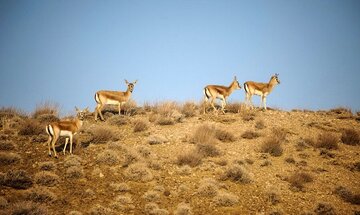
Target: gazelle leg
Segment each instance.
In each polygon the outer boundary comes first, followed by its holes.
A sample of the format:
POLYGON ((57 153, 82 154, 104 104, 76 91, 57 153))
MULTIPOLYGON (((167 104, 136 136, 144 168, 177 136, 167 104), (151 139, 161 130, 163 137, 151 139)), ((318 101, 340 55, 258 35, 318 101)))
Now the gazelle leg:
POLYGON ((217 111, 214 105, 214 98, 211 98, 210 102, 212 107, 213 107, 214 111, 217 112, 217 111))
POLYGON ((119 115, 121 115, 121 103, 119 103, 118 108, 119 115))
POLYGON ((204 102, 203 107, 204 105, 203 113, 206 114, 206 108, 208 101, 207 97, 205 95, 204 97, 204 102))
POLYGON ((54 135, 53 139, 52 140, 52 148, 54 153, 54 157, 57 158, 58 158, 55 148, 55 143, 57 142, 58 138, 58 136, 54 135))
POLYGON ((66 148, 69 140, 68 136, 65 140, 65 145, 63 149, 63 153, 65 156, 66 152, 66 148))
POLYGON ((102 110, 104 106, 101 104, 99 104, 98 111, 99 109, 99 114, 102 121, 105 121, 103 115, 102 114, 102 110))
POLYGON ((50 144, 51 146, 51 142, 53 138, 49 135, 48 144, 48 153, 50 154, 47 154, 51 157, 52 156, 51 149, 50 144))
POLYGON ((266 101, 266 96, 263 97, 264 109, 267 110, 266 101))
POLYGON ((72 154, 72 149, 73 139, 73 135, 70 135, 70 154, 72 154))
POLYGON ((226 105, 226 99, 222 99, 222 111, 224 115, 225 113, 224 109, 226 105))

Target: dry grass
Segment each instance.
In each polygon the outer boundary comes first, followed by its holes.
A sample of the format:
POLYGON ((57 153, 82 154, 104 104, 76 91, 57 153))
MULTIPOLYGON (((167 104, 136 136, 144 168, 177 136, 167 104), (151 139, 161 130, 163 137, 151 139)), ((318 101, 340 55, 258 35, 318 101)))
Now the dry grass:
POLYGON ((246 122, 252 121, 255 120, 255 116, 256 116, 254 112, 246 111, 243 113, 242 114, 242 120, 246 122))
POLYGON ((203 124, 197 128, 192 138, 192 140, 193 142, 198 144, 201 143, 214 143, 216 138, 215 135, 216 129, 215 131, 215 126, 207 124, 203 124))
POLYGON ((14 150, 16 148, 14 143, 11 141, 0 140, 0 151, 7 151, 14 150))
POLYGON ((322 202, 320 204, 319 202, 314 210, 314 213, 318 215, 336 215, 336 212, 334 208, 331 204, 322 202))
POLYGON ((245 131, 241 136, 242 138, 247 139, 255 139, 261 136, 260 135, 258 132, 250 131, 245 131))
POLYGON ((320 134, 319 135, 317 141, 315 144, 315 147, 320 148, 322 148, 330 150, 338 149, 339 148, 338 143, 338 139, 333 133, 329 132, 324 132, 320 134))
POLYGON ((225 192, 219 192, 213 199, 214 204, 218 206, 226 207, 233 206, 239 202, 239 198, 233 194, 225 192))
POLYGON ((150 191, 145 192, 143 196, 141 197, 145 200, 149 202, 155 202, 159 200, 160 198, 160 193, 156 191, 152 190, 148 190, 150 191))
POLYGON ((223 142, 232 142, 236 140, 235 136, 230 132, 222 129, 216 129, 215 136, 217 139, 223 142))
POLYGON ((198 115, 198 108, 196 104, 194 103, 196 102, 186 102, 181 108, 181 112, 186 118, 193 117, 197 115, 198 115))
POLYGON ((176 163, 181 166, 186 165, 193 167, 200 165, 202 160, 202 156, 200 155, 195 151, 190 151, 192 152, 185 152, 182 154, 178 155, 176 163))
POLYGON ((83 177, 84 176, 84 172, 83 167, 79 166, 72 166, 68 168, 67 169, 65 173, 65 177, 69 179, 78 179, 83 177))
POLYGON ((176 102, 168 101, 169 102, 165 102, 154 104, 153 108, 153 112, 161 115, 162 116, 172 117, 174 114, 174 112, 179 112, 182 110, 176 102))
POLYGON ((36 203, 29 201, 20 201, 22 202, 17 202, 11 205, 10 209, 6 212, 9 212, 6 214, 17 215, 46 215, 51 214, 46 207, 38 203, 36 203))
POLYGON ((198 153, 203 157, 215 157, 220 155, 221 154, 220 151, 215 145, 206 143, 205 144, 199 143, 201 144, 196 144, 196 148, 198 153))
POLYGON ((222 180, 230 180, 236 183, 246 184, 251 182, 252 181, 249 174, 247 173, 243 167, 237 164, 232 164, 232 165, 228 167, 226 171, 224 172, 220 178, 222 180))
POLYGON ((168 215, 169 213, 168 211, 164 209, 160 209, 158 205, 155 203, 147 203, 146 205, 145 203, 145 208, 144 210, 145 214, 150 215, 168 215))
POLYGON ((136 163, 131 165, 125 170, 125 172, 124 173, 126 178, 131 181, 144 182, 148 182, 153 180, 153 175, 149 169, 144 164, 140 163, 136 163))
POLYGON ((193 214, 191 209, 190 205, 184 202, 182 202, 178 204, 176 210, 174 211, 174 215, 191 215, 193 214))
POLYGON ((257 122, 256 120, 255 127, 257 129, 262 129, 266 128, 265 124, 263 120, 258 120, 257 122))
POLYGON ((312 182, 314 180, 312 176, 309 174, 305 172, 294 172, 288 179, 288 181, 293 189, 296 191, 303 190, 306 183, 312 182))
POLYGON ((126 192, 130 191, 130 186, 128 184, 124 183, 110 183, 109 187, 115 192, 126 192))
POLYGON ((57 117, 58 117, 59 113, 59 104, 51 102, 43 102, 45 103, 38 104, 35 109, 35 110, 32 115, 33 118, 38 119, 40 116, 45 115, 51 115, 57 117))
POLYGON ((139 120, 141 119, 137 120, 134 122, 134 126, 133 131, 136 132, 141 132, 147 130, 149 127, 149 123, 147 121, 143 120, 139 120))
POLYGON ((268 153, 273 156, 276 157, 278 157, 282 155, 283 153, 283 149, 281 145, 281 143, 279 139, 275 137, 270 137, 266 139, 261 146, 260 151, 260 152, 264 153, 268 153))
POLYGON ((90 132, 92 135, 92 143, 97 144, 106 143, 110 141, 116 141, 117 139, 117 138, 113 130, 108 126, 97 126, 90 130, 90 132))
POLYGON ((6 199, 2 196, 0 196, 0 209, 2 210, 6 208, 9 204, 7 200, 8 199, 6 199))
POLYGON ((81 166, 82 159, 78 156, 74 155, 69 155, 71 156, 67 156, 64 161, 64 167, 80 166, 81 166))
POLYGON ((348 189, 342 186, 340 186, 336 188, 334 192, 336 194, 342 199, 346 202, 357 205, 360 205, 360 194, 354 194, 348 189))
POLYGON ((28 135, 26 136, 36 135, 45 134, 45 126, 39 123, 38 120, 30 119, 25 119, 20 123, 19 128, 18 134, 21 135, 28 135))
POLYGON ((164 116, 160 115, 157 119, 156 123, 159 125, 171 125, 175 124, 175 123, 174 119, 168 116, 164 116))
POLYGON ((44 171, 42 171, 35 174, 34 179, 37 184, 50 187, 54 186, 58 184, 60 179, 59 176, 53 173, 44 171))
POLYGON ((125 114, 123 115, 132 116, 136 114, 137 114, 138 110, 136 101, 135 101, 132 99, 130 99, 130 100, 126 102, 126 103, 121 106, 122 112, 125 114))
POLYGON ((111 124, 109 125, 120 126, 128 124, 129 120, 130 120, 129 117, 121 115, 115 115, 111 117, 107 120, 107 123, 111 124))
POLYGON ((3 185, 17 189, 26 189, 32 186, 33 184, 33 182, 31 178, 26 171, 22 170, 9 170, 5 175, 3 181, 2 180, 3 185))
POLYGON ((34 188, 30 189, 26 195, 26 200, 27 200, 39 203, 50 203, 55 201, 56 199, 57 201, 57 196, 52 192, 46 188, 40 187, 36 187, 38 188, 34 188))
POLYGON ((113 214, 111 209, 104 207, 98 204, 95 205, 95 206, 91 208, 88 212, 89 215, 108 215, 113 214))
POLYGON ((120 160, 118 155, 115 151, 107 149, 99 153, 96 158, 96 163, 110 165, 110 166, 115 165, 120 161, 118 160, 120 160))
POLYGON ((230 103, 226 105, 226 112, 231 113, 240 113, 241 111, 246 109, 246 108, 245 104, 237 102, 233 102, 235 103, 230 103))
POLYGON ((360 140, 359 133, 354 129, 347 129, 343 131, 341 136, 341 140, 344 144, 356 146, 354 145, 360 145, 360 140))
POLYGON ((213 197, 217 195, 218 193, 219 187, 217 182, 213 179, 204 179, 200 181, 200 184, 197 190, 197 194, 204 197, 213 197))
POLYGON ((5 152, 0 152, 0 165, 8 165, 18 163, 22 160, 21 159, 20 155, 16 154, 17 153, 5 152))
POLYGON ((154 135, 150 136, 147 140, 148 144, 152 145, 161 144, 168 142, 168 141, 164 136, 158 135, 154 135))
POLYGON ((16 117, 25 117, 26 114, 21 110, 14 107, 1 107, 0 110, 0 119, 6 119, 4 118, 8 119, 16 117))
POLYGON ((281 202, 281 200, 278 192, 272 191, 266 193, 268 200, 268 201, 271 205, 275 205, 281 202))
POLYGON ((45 161, 47 162, 43 162, 39 163, 39 166, 40 170, 45 171, 53 171, 55 168, 55 163, 52 161, 45 161))

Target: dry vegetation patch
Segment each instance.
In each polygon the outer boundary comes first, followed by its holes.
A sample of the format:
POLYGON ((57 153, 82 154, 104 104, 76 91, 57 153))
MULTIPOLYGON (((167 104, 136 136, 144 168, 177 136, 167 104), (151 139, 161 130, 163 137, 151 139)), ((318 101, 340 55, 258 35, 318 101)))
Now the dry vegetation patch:
POLYGON ((123 182, 124 183, 110 183, 109 187, 115 192, 126 192, 130 191, 130 186, 127 184, 123 182))
POLYGON ((136 132, 141 132, 147 130, 149 127, 149 123, 145 120, 141 119, 137 119, 139 120, 134 121, 134 127, 133 131, 136 132))
POLYGON ((40 187, 36 187, 38 188, 33 188, 28 191, 26 196, 26 200, 27 200, 40 203, 47 203, 55 201, 57 198, 57 196, 52 192, 46 188, 40 187))
POLYGON ((57 185, 60 179, 59 180, 59 176, 53 173, 44 171, 42 171, 37 173, 36 173, 34 177, 35 182, 40 185, 47 186, 51 187, 57 185))
POLYGON ((45 171, 53 171, 55 168, 56 167, 54 162, 52 161, 45 161, 47 162, 43 162, 39 163, 39 166, 40 170, 45 171))
POLYGON ((0 152, 0 164, 3 165, 8 165, 18 163, 22 160, 21 159, 20 155, 16 154, 17 153, 5 152, 0 152))
POLYGON ((167 143, 168 141, 168 139, 161 135, 151 135, 147 140, 148 144, 153 145, 167 143))
POLYGON ((235 195, 230 193, 224 192, 219 192, 213 199, 214 204, 218 206, 224 206, 226 207, 233 206, 239 202, 239 198, 235 195))
POLYGON ((339 148, 338 143, 338 139, 333 133, 329 132, 324 132, 320 134, 319 135, 317 141, 315 144, 315 147, 320 148, 322 148, 330 150, 338 149, 339 148))
POLYGON ((198 153, 203 157, 215 157, 220 155, 221 153, 220 151, 215 145, 206 143, 205 144, 199 143, 201 144, 196 144, 196 148, 198 153))
POLYGON ((276 157, 278 157, 282 155, 283 153, 283 149, 281 143, 281 142, 278 138, 274 137, 270 137, 266 139, 261 146, 260 151, 260 152, 264 153, 268 153, 273 156, 276 157))
POLYGON ((347 129, 343 131, 341 136, 341 140, 344 144, 351 145, 355 146, 360 144, 360 140, 359 133, 354 129, 347 129))
POLYGON ((265 124, 263 120, 258 120, 257 122, 256 120, 255 127, 257 129, 262 129, 266 128, 265 124))
POLYGON ((240 183, 244 184, 249 183, 252 181, 249 174, 248 173, 243 167, 237 164, 232 164, 232 165, 228 167, 226 171, 224 172, 220 178, 222 180, 230 180, 236 183, 240 183))
POLYGON ((98 163, 110 165, 114 165, 118 163, 119 162, 119 158, 118 153, 112 150, 108 149, 99 153, 96 158, 96 162, 98 163))
POLYGON ((33 182, 31 178, 26 171, 22 170, 9 170, 5 175, 3 180, 0 181, 3 183, 2 185, 10 187, 17 189, 26 189, 32 186, 33 184, 33 182))
POLYGON ((200 196, 209 197, 213 197, 217 195, 218 193, 219 187, 217 182, 213 179, 204 179, 200 181, 200 184, 197 190, 197 192, 200 196))
POLYGON ((11 141, 0 140, 0 151, 7 151, 14 150, 15 148, 15 144, 11 141))
POLYGON ((125 172, 124 173, 127 179, 131 181, 144 182, 148 182, 153 180, 153 175, 151 171, 145 165, 141 163, 136 163, 131 165, 125 170, 125 172))
POLYGON ((182 202, 178 204, 176 210, 174 211, 174 215, 189 215, 193 214, 191 209, 190 205, 184 202, 182 202))
POLYGON ((353 204, 360 205, 360 194, 355 194, 348 189, 348 188, 341 186, 340 186, 336 188, 334 192, 336 194, 342 199, 346 202, 353 204))
POLYGON ((51 115, 57 117, 59 113, 59 105, 55 103, 51 102, 45 102, 41 104, 39 104, 37 105, 34 112, 33 111, 32 117, 36 119, 37 119, 43 115, 51 115))
POLYGON ((111 141, 116 141, 117 139, 115 133, 111 127, 103 125, 104 126, 97 126, 91 129, 90 132, 92 135, 92 143, 97 144, 105 143, 111 141))
POLYGON ((21 202, 16 202, 12 204, 9 208, 10 208, 7 212, 7 214, 16 215, 46 215, 51 214, 47 208, 41 204, 32 202, 30 201, 19 201, 21 202))
POLYGON ((111 117, 106 121, 111 125, 118 126, 126 125, 129 121, 130 120, 129 117, 121 115, 115 115, 111 117))
POLYGON ((258 132, 250 131, 245 131, 241 136, 242 138, 247 139, 255 139, 261 136, 260 135, 258 132))
POLYGON ((71 166, 67 168, 65 173, 65 177, 69 179, 78 179, 83 177, 84 175, 84 171, 82 166, 71 166))
POLYGON ((7 200, 8 199, 3 198, 5 197, 0 196, 0 209, 2 209, 2 210, 6 208, 9 204, 7 200))
POLYGON ((188 117, 193 117, 197 115, 198 115, 198 109, 197 105, 193 102, 186 102, 183 106, 182 105, 181 112, 185 117, 190 118, 188 117))
POLYGON ((303 190, 306 183, 312 182, 314 180, 312 176, 308 173, 304 172, 294 172, 288 179, 288 181, 293 189, 296 191, 303 190))
POLYGON ((45 126, 39 123, 38 120, 31 119, 27 118, 29 119, 24 119, 20 124, 18 134, 21 135, 31 136, 34 135, 39 135, 43 133, 45 133, 45 126))
POLYGON ((336 215, 336 212, 334 208, 331 204, 323 202, 319 202, 321 203, 318 203, 314 210, 315 214, 320 215, 336 215))
POLYGON ((182 154, 178 155, 176 163, 181 166, 186 165, 193 167, 200 165, 202 160, 202 156, 198 153, 195 151, 188 151, 190 152, 185 152, 182 154))

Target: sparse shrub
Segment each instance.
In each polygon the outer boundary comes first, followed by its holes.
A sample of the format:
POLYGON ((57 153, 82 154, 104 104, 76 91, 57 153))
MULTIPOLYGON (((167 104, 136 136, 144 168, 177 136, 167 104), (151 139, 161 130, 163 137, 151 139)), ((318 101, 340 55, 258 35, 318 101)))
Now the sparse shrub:
POLYGON ((147 146, 146 146, 141 145, 137 147, 137 151, 141 156, 145 158, 149 158, 151 154, 151 149, 147 146))
POLYGON ((95 205, 95 206, 90 209, 88 213, 91 215, 105 215, 112 214, 112 213, 111 209, 104 207, 98 204, 95 205))
POLYGON ((56 116, 52 114, 41 114, 43 115, 39 115, 36 119, 41 123, 48 123, 46 124, 54 122, 59 121, 59 118, 56 116))
POLYGON ((152 215, 168 215, 169 213, 168 211, 164 209, 160 209, 158 205, 155 203, 148 203, 146 204, 145 205, 145 211, 144 209, 145 214, 152 215))
POLYGON ((37 120, 31 119, 24 119, 20 124, 19 130, 18 134, 21 135, 25 135, 29 136, 34 135, 39 135, 43 133, 45 133, 45 126, 41 125, 37 120))
POLYGON ((213 199, 213 202, 218 206, 223 206, 227 207, 232 206, 238 203, 238 197, 230 193, 223 192, 219 192, 213 199))
POLYGON ((260 135, 259 133, 252 131, 245 131, 241 136, 242 138, 247 139, 254 139, 259 137, 260 135))
POLYGON ((8 214, 15 215, 45 215, 50 214, 47 208, 43 206, 40 204, 29 201, 20 201, 22 202, 17 202, 15 203, 11 206, 8 214))
POLYGON ((49 115, 58 116, 59 112, 59 105, 55 103, 49 102, 45 102, 41 104, 39 104, 37 105, 35 110, 33 114, 32 113, 33 118, 38 119, 40 116, 45 115, 49 115))
POLYGON ((115 200, 115 201, 124 205, 127 204, 131 204, 132 202, 132 201, 131 197, 124 195, 120 195, 116 197, 115 200))
POLYGON ((315 214, 320 215, 336 215, 336 214, 335 210, 331 204, 327 203, 318 203, 318 204, 314 210, 315 214))
POLYGON ((280 198, 278 193, 276 192, 271 191, 267 193, 268 202, 272 205, 276 205, 276 204, 280 203, 280 198))
POLYGON ((141 159, 138 153, 135 151, 131 149, 128 149, 125 154, 125 158, 122 165, 124 167, 130 166, 129 165, 137 162, 141 160, 141 159))
POLYGON ((79 166, 72 166, 68 168, 67 167, 66 174, 66 178, 73 179, 78 179, 84 176, 84 174, 83 167, 79 166))
POLYGON ((118 163, 119 162, 119 158, 116 151, 110 150, 108 149, 101 152, 97 155, 96 162, 98 163, 110 165, 114 165, 118 163))
POLYGON ((193 102, 187 102, 182 106, 181 111, 181 112, 184 116, 188 118, 189 117, 193 117, 197 115, 197 105, 193 102))
POLYGON ((236 140, 234 139, 236 139, 234 135, 228 131, 220 129, 216 129, 215 136, 217 139, 223 142, 232 142, 236 140))
POLYGON ((290 183, 291 187, 295 189, 295 191, 302 190, 303 190, 305 184, 313 181, 313 177, 309 174, 304 172, 296 172, 288 178, 288 182, 290 183))
POLYGON ((200 126, 196 129, 196 130, 193 136, 193 141, 196 143, 213 143, 216 137, 215 136, 215 126, 213 126, 208 124, 204 124, 200 126))
POLYGON ((341 139, 344 144, 351 145, 355 146, 360 144, 360 140, 359 133, 354 129, 347 129, 342 132, 342 134, 341 139))
POLYGON ((340 186, 335 189, 335 194, 336 194, 340 197, 346 202, 353 204, 359 205, 360 203, 360 194, 354 194, 349 190, 346 188, 342 186, 340 186))
POLYGON ((137 104, 135 100, 131 99, 130 100, 126 102, 126 103, 121 106, 121 108, 124 113, 124 115, 131 116, 135 115, 137 112, 137 104))
POLYGON ((230 103, 226 105, 226 111, 229 113, 239 113, 243 110, 245 109, 245 105, 243 103, 235 102, 234 103, 230 103))
POLYGON ((287 157, 285 160, 285 162, 292 164, 295 164, 295 159, 292 157, 287 157))
POLYGON ((246 122, 250 121, 255 120, 255 114, 251 112, 246 111, 242 116, 243 121, 247 121, 246 122))
POLYGON ((130 188, 128 184, 124 183, 111 183, 110 186, 111 190, 115 191, 116 192, 126 192, 130 191, 130 188))
POLYGON ((149 169, 143 164, 139 163, 137 163, 129 166, 125 171, 125 175, 127 179, 132 181, 147 182, 153 180, 153 175, 149 169))
POLYGON ((258 120, 257 122, 256 120, 255 127, 255 128, 260 129, 264 129, 266 127, 263 120, 258 120))
POLYGON ((319 135, 316 143, 315 144, 316 147, 318 148, 322 148, 330 150, 337 149, 338 149, 338 138, 332 133, 328 132, 324 132, 319 135))
POLYGON ((178 170, 178 173, 181 175, 190 175, 192 170, 190 166, 186 165, 181 166, 178 170))
POLYGON ((64 167, 79 166, 81 166, 81 163, 82 161, 80 157, 75 155, 69 155, 71 156, 67 156, 64 161, 64 167))
POLYGON ((3 185, 17 189, 26 189, 32 186, 33 183, 31 178, 26 171, 22 170, 9 170, 5 175, 3 181, 4 184, 3 185))
POLYGON ((161 116, 156 120, 158 121, 156 121, 158 125, 171 125, 175 124, 175 120, 174 122, 173 118, 166 116, 161 116))
POLYGON ((272 136, 278 139, 280 143, 281 142, 282 142, 286 140, 287 132, 285 129, 276 127, 272 129, 272 136))
POLYGON ((159 192, 151 190, 149 191, 148 191, 141 197, 147 201, 151 202, 155 202, 159 200, 160 199, 160 195, 159 192))
POLYGON ((187 165, 193 167, 198 166, 201 162, 202 158, 203 157, 196 152, 194 151, 191 152, 185 152, 184 154, 180 154, 177 158, 177 164, 181 166, 183 165, 187 165))
POLYGON ((0 140, 0 151, 8 151, 13 150, 15 149, 15 145, 12 141, 8 141, 0 140))
POLYGON ((237 164, 233 164, 225 171, 221 177, 221 180, 230 180, 236 183, 244 183, 242 184, 250 183, 251 181, 251 179, 249 175, 241 166, 237 164))
POLYGON ((153 145, 160 144, 168 142, 168 141, 165 137, 158 135, 153 135, 149 137, 147 141, 150 145, 153 145))
POLYGON ((35 182, 40 185, 47 186, 51 187, 57 185, 59 181, 59 176, 56 175, 56 174, 49 172, 42 171, 37 173, 36 173, 34 177, 35 182))
POLYGON ((16 117, 25 117, 25 113, 21 110, 14 107, 1 107, 0 110, 0 119, 8 118, 6 119, 8 119, 16 117))
POLYGON ((68 215, 82 215, 84 214, 78 211, 70 211, 68 215))
POLYGON ((191 215, 192 213, 190 205, 184 202, 180 202, 182 203, 179 203, 175 211, 174 210, 174 215, 191 215))
POLYGON ((0 196, 0 209, 4 209, 9 205, 8 202, 4 197, 0 196))
POLYGON ((272 162, 268 160, 264 160, 260 165, 260 167, 264 167, 272 165, 272 162))
POLYGON ((54 193, 50 191, 46 188, 39 187, 37 188, 33 188, 30 190, 28 192, 26 196, 26 200, 29 200, 35 202, 42 203, 46 203, 55 201, 57 198, 57 197, 54 193))
POLYGON ((93 138, 92 142, 96 144, 105 143, 111 140, 114 141, 116 141, 117 138, 116 138, 115 134, 111 128, 107 126, 97 126, 94 128, 90 130, 92 131, 90 131, 93 137, 93 138))
POLYGON ((251 159, 247 158, 246 157, 245 162, 251 165, 255 162, 251 159))
POLYGON ((52 161, 48 161, 46 162, 41 162, 39 165, 40 170, 45 171, 53 171, 55 168, 55 163, 52 161))
POLYGON ((8 152, 0 152, 0 164, 3 165, 8 165, 20 162, 21 158, 20 155, 14 153, 8 152))
POLYGON ((161 116, 165 116, 172 117, 174 113, 174 111, 180 111, 180 109, 179 105, 175 102, 163 102, 154 105, 154 112, 160 114, 161 116))
POLYGON ((314 140, 310 138, 301 138, 296 144, 296 150, 299 151, 303 151, 303 150, 315 145, 314 140))
POLYGON ((202 155, 204 157, 213 157, 218 156, 220 155, 220 151, 215 145, 211 144, 205 144, 199 143, 201 144, 196 144, 196 146, 198 153, 202 155))
POLYGON ((273 156, 276 157, 281 156, 283 152, 283 148, 282 147, 279 139, 274 137, 270 137, 266 139, 261 146, 260 152, 264 153, 268 153, 273 156))
POLYGON ((351 109, 344 107, 340 107, 336 108, 330 109, 330 113, 341 114, 347 114, 352 115, 352 113, 351 109))
POLYGON ((356 162, 350 166, 350 170, 353 171, 360 171, 360 161, 358 161, 356 162))
POLYGON ((106 121, 111 125, 119 126, 126 125, 128 123, 129 119, 130 118, 122 115, 115 115, 111 117, 106 121))
POLYGON ((139 120, 141 119, 137 120, 134 123, 134 127, 133 131, 136 132, 141 132, 147 130, 149 127, 149 125, 147 121, 143 120, 139 120))
POLYGON ((205 179, 200 181, 200 185, 198 189, 197 188, 197 193, 202 196, 207 197, 213 197, 217 195, 218 193, 218 188, 219 190, 218 184, 215 180, 211 179, 205 179))

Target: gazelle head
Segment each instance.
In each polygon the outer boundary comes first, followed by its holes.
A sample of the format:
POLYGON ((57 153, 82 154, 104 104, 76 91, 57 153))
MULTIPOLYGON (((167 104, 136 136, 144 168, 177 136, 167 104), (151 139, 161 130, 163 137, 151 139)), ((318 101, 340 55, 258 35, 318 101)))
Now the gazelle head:
POLYGON ((86 115, 89 111, 88 107, 83 110, 78 109, 75 105, 75 111, 76 109, 78 119, 80 120, 84 120, 84 119, 86 115))
POLYGON ((131 83, 129 82, 125 79, 125 83, 127 84, 128 88, 129 91, 132 92, 133 92, 134 87, 137 82, 137 80, 131 83))
POLYGON ((233 85, 235 86, 235 89, 241 89, 241 86, 237 80, 237 78, 238 77, 234 76, 234 80, 232 84, 233 85))
POLYGON ((280 81, 278 77, 280 75, 278 73, 274 73, 276 74, 271 77, 271 82, 276 81, 276 84, 280 84, 280 81))

